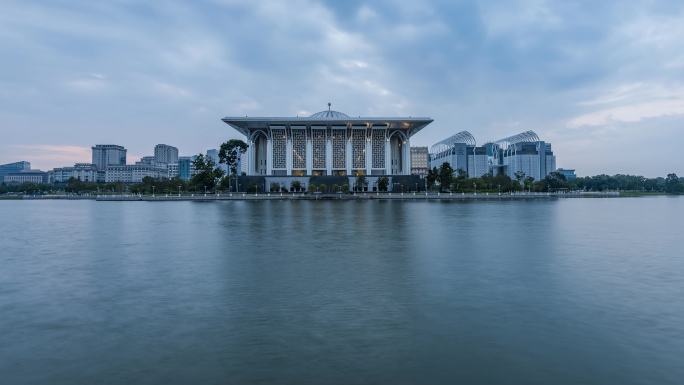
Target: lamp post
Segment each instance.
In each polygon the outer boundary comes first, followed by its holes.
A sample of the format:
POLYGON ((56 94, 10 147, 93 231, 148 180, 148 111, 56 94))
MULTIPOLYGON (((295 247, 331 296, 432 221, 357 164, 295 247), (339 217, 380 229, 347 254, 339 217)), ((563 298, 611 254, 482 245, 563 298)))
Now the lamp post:
POLYGON ((154 199, 155 195, 155 187, 153 184, 152 189, 152 196, 154 199))
POLYGON ((474 193, 475 196, 477 194, 476 187, 476 183, 473 183, 474 193))
POLYGON ((180 199, 181 193, 181 185, 178 185, 178 196, 180 199))

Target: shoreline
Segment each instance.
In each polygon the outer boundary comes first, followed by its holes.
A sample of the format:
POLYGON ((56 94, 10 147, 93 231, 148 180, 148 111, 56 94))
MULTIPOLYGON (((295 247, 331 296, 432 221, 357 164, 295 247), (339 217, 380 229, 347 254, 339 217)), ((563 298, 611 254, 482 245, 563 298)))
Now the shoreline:
POLYGON ((8 200, 91 200, 104 202, 121 201, 204 201, 267 200, 405 200, 419 201, 428 200, 454 200, 458 201, 485 200, 520 200, 566 198, 612 198, 626 196, 619 192, 589 192, 567 193, 450 193, 385 193, 367 192, 354 194, 334 193, 323 194, 319 193, 257 193, 194 194, 178 195, 173 194, 155 195, 139 195, 127 194, 105 195, 29 195, 0 198, 8 200))

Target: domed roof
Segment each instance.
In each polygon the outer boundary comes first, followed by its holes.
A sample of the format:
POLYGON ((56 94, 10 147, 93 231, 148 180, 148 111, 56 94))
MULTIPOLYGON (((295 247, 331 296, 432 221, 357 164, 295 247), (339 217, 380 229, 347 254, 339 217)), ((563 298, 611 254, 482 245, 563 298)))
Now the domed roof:
POLYGON ((349 116, 345 114, 338 111, 332 110, 325 110, 313 114, 309 117, 312 119, 331 120, 342 120, 349 119, 349 116))
POLYGON ((342 120, 349 119, 349 116, 345 114, 335 110, 331 110, 331 103, 328 103, 328 110, 321 111, 316 113, 310 116, 311 119, 330 120, 342 120))

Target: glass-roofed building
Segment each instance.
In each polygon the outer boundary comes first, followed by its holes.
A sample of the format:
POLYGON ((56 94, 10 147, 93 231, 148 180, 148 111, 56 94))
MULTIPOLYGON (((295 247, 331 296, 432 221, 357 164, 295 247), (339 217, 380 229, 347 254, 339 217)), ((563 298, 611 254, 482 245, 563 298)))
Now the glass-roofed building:
POLYGON ((249 147, 246 156, 248 176, 354 176, 409 175, 411 171, 410 158, 410 138, 434 120, 426 117, 351 117, 343 113, 331 110, 328 103, 328 110, 319 112, 307 117, 226 117, 221 120, 246 136, 249 147))

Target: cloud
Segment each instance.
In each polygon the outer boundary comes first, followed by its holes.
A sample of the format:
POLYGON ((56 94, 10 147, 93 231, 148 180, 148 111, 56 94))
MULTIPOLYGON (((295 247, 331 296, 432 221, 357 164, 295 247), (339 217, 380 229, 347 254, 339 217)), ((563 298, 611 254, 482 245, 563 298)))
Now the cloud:
MULTIPOLYGON (((508 2, 457 1, 401 1, 343 2, 328 0, 216 0, 204 2, 169 1, 162 3, 73 1, 69 2, 31 2, 7 0, 0 17, 0 105, 0 154, 9 161, 18 156, 44 160, 51 168, 91 157, 56 151, 48 161, 45 149, 11 147, 28 143, 71 144, 87 149, 90 143, 102 142, 124 144, 132 154, 149 154, 157 142, 176 143, 184 154, 199 153, 238 133, 219 121, 225 115, 308 115, 333 103, 333 108, 352 115, 421 115, 433 117, 435 122, 412 138, 412 144, 429 145, 464 128, 472 131, 479 141, 509 135, 524 128, 533 128, 545 139, 551 139, 557 155, 582 153, 585 137, 604 144, 615 131, 627 136, 625 151, 637 151, 646 129, 659 131, 668 143, 683 142, 681 132, 683 91, 684 5, 679 1, 634 0, 628 7, 616 0, 596 2, 589 13, 583 3, 537 0, 515 0, 508 2)), ((604 161, 593 153, 571 161, 581 173, 603 172, 604 161)), ((631 172, 662 173, 662 162, 645 160, 631 172)))
POLYGON ((601 107, 598 110, 582 114, 569 120, 566 127, 573 128, 588 126, 602 126, 638 122, 648 119, 662 117, 684 115, 684 88, 642 83, 632 83, 618 86, 615 90, 590 100, 581 102, 577 105, 589 107, 601 107))
POLYGON ((9 146, 10 154, 18 159, 31 161, 33 168, 51 168, 55 165, 71 165, 75 163, 89 163, 91 160, 91 148, 87 147, 72 145, 36 144, 16 144, 9 146))

